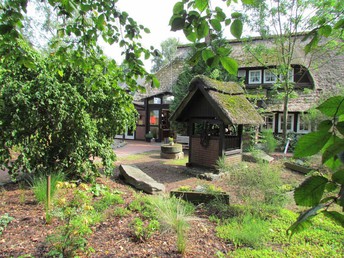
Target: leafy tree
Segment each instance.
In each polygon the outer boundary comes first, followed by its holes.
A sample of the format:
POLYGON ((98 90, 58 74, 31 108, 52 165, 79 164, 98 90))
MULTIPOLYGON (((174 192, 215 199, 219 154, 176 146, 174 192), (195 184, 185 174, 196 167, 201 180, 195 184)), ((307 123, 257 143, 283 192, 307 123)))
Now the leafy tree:
POLYGON ((308 134, 301 137, 295 149, 294 156, 299 158, 304 157, 311 156, 320 152, 322 153, 322 163, 329 167, 331 171, 328 175, 324 174, 314 174, 306 179, 294 192, 294 198, 297 205, 311 207, 301 214, 296 222, 288 229, 288 233, 292 235, 306 228, 311 222, 311 218, 320 213, 344 227, 344 214, 336 209, 331 209, 332 206, 339 206, 343 211, 344 205, 344 172, 343 168, 344 158, 344 96, 336 96, 330 98, 317 107, 320 112, 328 118, 320 123, 317 131, 308 134))
POLYGON ((71 177, 92 180, 98 173, 90 157, 101 156, 106 174, 111 173, 115 157, 111 148, 111 143, 115 135, 123 132, 126 127, 135 125, 136 113, 130 93, 143 88, 136 83, 137 78, 145 77, 158 87, 157 79, 145 71, 141 58, 149 58, 156 50, 143 48, 139 40, 143 31, 149 33, 148 29, 136 23, 126 12, 122 12, 116 8, 115 2, 106 0, 96 1, 75 1, 55 0, 45 2, 57 11, 57 37, 53 39, 51 51, 47 57, 36 51, 24 40, 22 33, 23 21, 28 1, 21 0, 2 1, 0 5, 0 101, 0 160, 1 168, 7 167, 14 178, 20 171, 32 173, 55 173, 62 170, 71 177), (106 59, 97 44, 100 36, 105 42, 123 48, 125 73, 114 60, 110 61, 106 59), (20 147, 20 154, 16 161, 10 161, 11 149, 16 146, 20 147), (126 89, 120 88, 120 83, 126 83, 126 89))
POLYGON ((152 61, 153 65, 151 72, 156 72, 163 66, 169 63, 175 58, 177 50, 177 45, 178 47, 179 43, 178 39, 174 38, 168 38, 161 43, 161 47, 162 53, 161 51, 161 56, 159 55, 155 56, 152 61))
MULTIPOLYGON (((214 68, 221 66, 229 73, 235 75, 237 74, 238 65, 236 61, 229 57, 230 49, 225 47, 221 47, 214 49, 211 48, 209 44, 214 39, 218 38, 218 34, 222 32, 226 27, 230 27, 231 34, 236 38, 240 38, 243 31, 242 14, 238 12, 232 12, 229 18, 219 5, 215 6, 208 0, 183 0, 178 2, 174 5, 173 12, 170 22, 171 30, 174 31, 183 30, 186 37, 190 42, 194 43, 197 50, 191 58, 191 62, 197 62, 202 59, 210 67, 214 68)), ((225 1, 214 1, 217 3, 226 2, 227 7, 231 6, 231 0, 225 1)), ((250 4, 254 2, 253 0, 242 0, 243 3, 250 4)))

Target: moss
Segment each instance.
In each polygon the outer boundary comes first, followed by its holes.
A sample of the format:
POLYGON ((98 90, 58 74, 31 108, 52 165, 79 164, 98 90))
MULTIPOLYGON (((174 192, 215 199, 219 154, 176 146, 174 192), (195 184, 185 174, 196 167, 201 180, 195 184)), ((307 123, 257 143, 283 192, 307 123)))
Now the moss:
POLYGON ((218 81, 207 77, 202 75, 201 75, 194 77, 194 78, 191 82, 191 84, 195 83, 200 80, 201 81, 203 82, 205 90, 206 89, 213 89, 217 91, 229 94, 244 94, 244 92, 240 85, 236 82, 228 82, 218 81))
POLYGON ((210 91, 209 93, 227 115, 233 124, 263 124, 263 121, 261 117, 255 109, 249 102, 244 95, 234 95, 222 94, 218 92, 210 91))

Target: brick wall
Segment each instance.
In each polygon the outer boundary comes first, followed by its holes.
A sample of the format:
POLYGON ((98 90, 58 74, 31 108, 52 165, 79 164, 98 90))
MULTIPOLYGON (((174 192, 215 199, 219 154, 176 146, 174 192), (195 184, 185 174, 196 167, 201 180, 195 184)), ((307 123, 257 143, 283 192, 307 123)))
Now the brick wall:
POLYGON ((216 163, 216 162, 219 157, 219 140, 218 138, 214 138, 210 139, 209 144, 209 146, 205 147, 203 147, 200 143, 200 138, 196 136, 192 136, 191 141, 190 155, 189 162, 192 164, 204 166, 208 167, 212 167, 217 164, 216 163))

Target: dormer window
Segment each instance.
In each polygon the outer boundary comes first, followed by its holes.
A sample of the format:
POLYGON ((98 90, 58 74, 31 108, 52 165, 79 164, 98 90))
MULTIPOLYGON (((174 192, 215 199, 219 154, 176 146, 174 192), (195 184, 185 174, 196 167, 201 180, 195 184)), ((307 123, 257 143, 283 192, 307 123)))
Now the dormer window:
POLYGON ((264 83, 275 83, 277 80, 277 76, 270 70, 264 70, 264 83))
POLYGON ((261 70, 250 70, 249 73, 249 84, 260 84, 261 82, 261 70))

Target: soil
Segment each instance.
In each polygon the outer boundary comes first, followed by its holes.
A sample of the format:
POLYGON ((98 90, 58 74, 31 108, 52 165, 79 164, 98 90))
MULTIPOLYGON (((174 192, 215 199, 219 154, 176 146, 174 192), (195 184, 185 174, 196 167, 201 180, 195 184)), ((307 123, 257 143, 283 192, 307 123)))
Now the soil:
MULTIPOLYGON (((217 252, 227 253, 234 247, 217 237, 215 231, 215 223, 210 222, 201 205, 197 210, 195 219, 190 222, 190 231, 188 229, 186 254, 182 255, 177 252, 175 234, 170 232, 156 233, 146 241, 136 241, 129 226, 134 217, 140 215, 132 213, 124 217, 120 218, 112 216, 113 210, 108 211, 108 218, 93 228, 93 233, 88 239, 88 247, 92 247, 95 251, 89 254, 81 253, 79 257, 214 257, 217 252)), ((53 220, 50 224, 46 224, 44 207, 37 203, 31 190, 19 184, 8 184, 0 188, 0 216, 7 213, 14 218, 7 226, 0 237, 0 257, 17 257, 27 255, 23 257, 45 257, 49 249, 49 245, 46 239, 59 225, 59 220, 53 220)), ((185 166, 169 165, 161 160, 158 152, 150 152, 145 156, 133 160, 127 159, 125 163, 135 165, 159 182, 165 185, 167 192, 184 185, 194 186, 202 184, 214 184, 230 194, 232 203, 236 203, 235 189, 230 189, 224 180, 210 182, 196 178, 185 166)), ((98 183, 104 184, 112 188, 121 191, 125 200, 124 206, 128 205, 135 197, 135 190, 129 186, 125 185, 118 177, 118 168, 113 178, 109 179, 104 177, 98 179, 98 183)), ((297 181, 304 176, 288 172, 287 177, 294 177, 297 181)), ((117 165, 124 163, 119 161, 117 165)))

